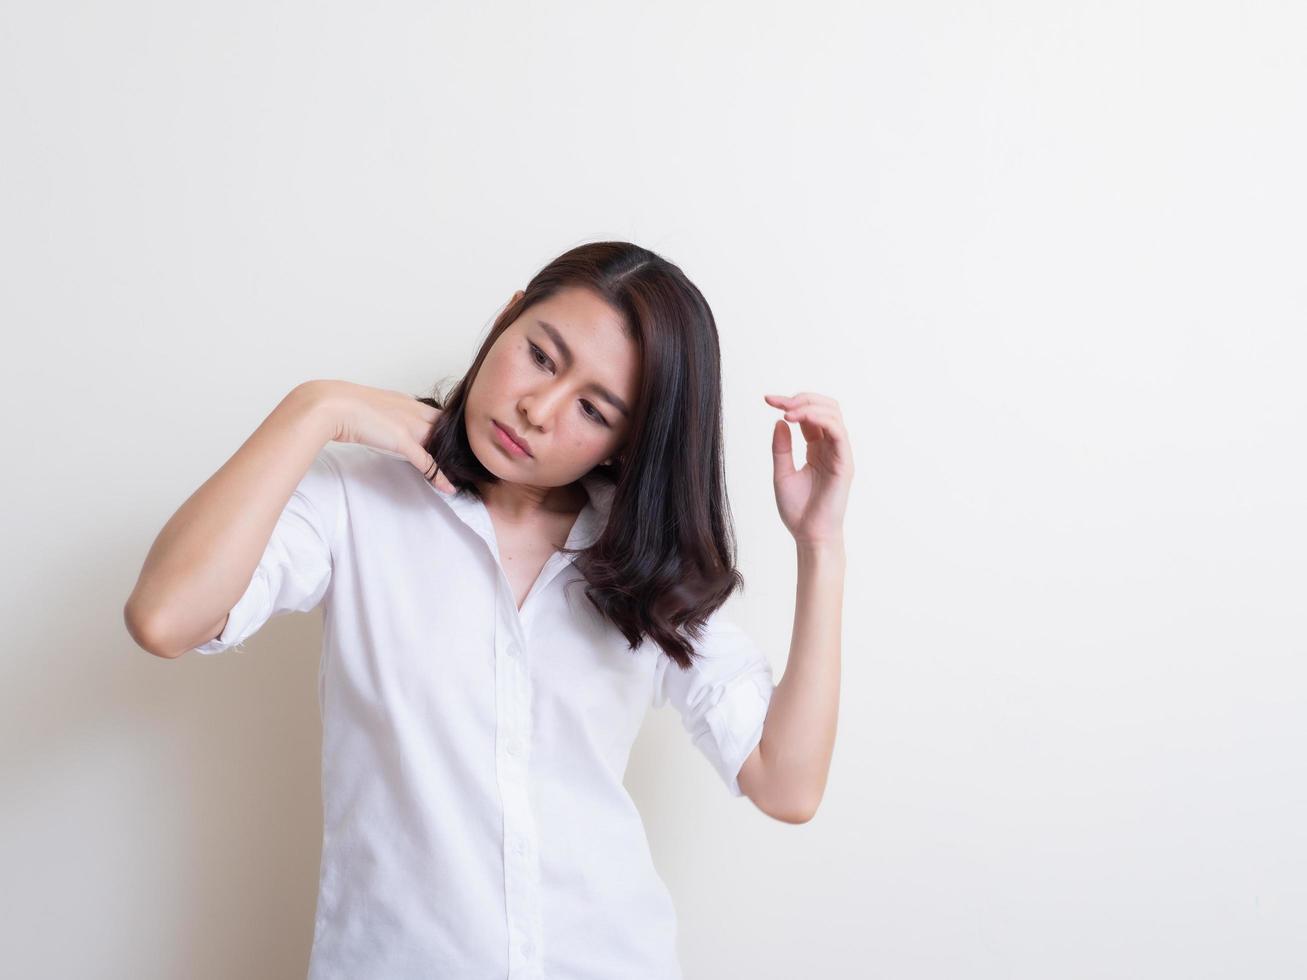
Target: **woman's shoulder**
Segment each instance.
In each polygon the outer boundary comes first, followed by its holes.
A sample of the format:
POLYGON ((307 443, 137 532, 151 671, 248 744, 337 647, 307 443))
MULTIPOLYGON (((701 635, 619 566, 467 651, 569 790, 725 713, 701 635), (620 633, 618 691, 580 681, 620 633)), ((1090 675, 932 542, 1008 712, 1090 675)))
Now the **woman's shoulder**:
POLYGON ((435 490, 405 456, 359 443, 332 442, 325 444, 318 457, 336 473, 348 492, 355 493, 375 492, 388 497, 405 494, 431 493, 435 490))

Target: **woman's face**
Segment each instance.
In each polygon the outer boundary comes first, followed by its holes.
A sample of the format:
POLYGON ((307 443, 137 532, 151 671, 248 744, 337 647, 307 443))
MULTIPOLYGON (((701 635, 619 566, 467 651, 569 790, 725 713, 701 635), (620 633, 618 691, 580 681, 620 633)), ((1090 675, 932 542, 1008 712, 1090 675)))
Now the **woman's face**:
POLYGON ((488 352, 469 391, 464 415, 470 447, 484 467, 504 481, 542 488, 567 486, 621 451, 627 439, 639 385, 639 356, 636 344, 623 330, 621 316, 591 290, 572 286, 531 307, 502 332, 488 352), (506 445, 500 426, 510 429, 529 449, 529 456, 506 445))

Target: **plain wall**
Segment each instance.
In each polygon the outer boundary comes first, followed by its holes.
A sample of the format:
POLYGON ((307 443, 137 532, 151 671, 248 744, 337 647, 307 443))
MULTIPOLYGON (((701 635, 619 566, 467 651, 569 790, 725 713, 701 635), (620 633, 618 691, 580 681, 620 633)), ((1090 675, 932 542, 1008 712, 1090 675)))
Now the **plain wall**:
POLYGON ((302 977, 311 941, 320 841, 316 675, 321 613, 272 619, 243 651, 162 661, 132 644, 121 610, 160 527, 299 381, 326 376, 416 393, 463 372, 496 313, 544 262, 576 243, 610 237, 638 241, 681 265, 713 304, 723 345, 729 485, 747 588, 731 608, 783 673, 792 618, 796 563, 772 496, 768 392, 818 391, 839 399, 854 450, 838 742, 826 796, 810 824, 787 826, 728 794, 669 709, 649 715, 626 778, 679 911, 686 978, 1299 978, 1307 973, 1307 661, 1304 657, 1307 173, 1303 7, 1289 3, 702 3, 613 4, 25 3, 0 6, 2 392, 6 437, 0 739, 0 972, 29 978, 302 977))

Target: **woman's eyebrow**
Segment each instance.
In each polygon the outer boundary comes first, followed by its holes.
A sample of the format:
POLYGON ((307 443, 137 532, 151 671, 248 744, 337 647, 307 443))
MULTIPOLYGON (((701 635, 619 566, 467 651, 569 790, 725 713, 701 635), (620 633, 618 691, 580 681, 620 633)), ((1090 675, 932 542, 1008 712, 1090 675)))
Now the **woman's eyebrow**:
MULTIPOLYGON (((572 351, 555 326, 538 318, 537 323, 547 334, 556 347, 560 355, 569 368, 576 362, 572 351)), ((630 414, 629 408, 624 401, 607 388, 597 383, 592 382, 590 386, 598 395, 629 418, 630 414)))

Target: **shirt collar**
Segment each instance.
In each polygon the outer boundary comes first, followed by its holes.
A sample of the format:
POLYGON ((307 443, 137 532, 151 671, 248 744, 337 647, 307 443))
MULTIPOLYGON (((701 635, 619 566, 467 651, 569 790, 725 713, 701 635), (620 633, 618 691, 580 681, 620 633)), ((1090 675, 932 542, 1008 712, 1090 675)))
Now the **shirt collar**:
MULTIPOLYGON (((616 488, 609 480, 590 472, 579 479, 589 499, 578 515, 565 543, 566 548, 583 549, 592 545, 599 537, 606 526, 616 488)), ((428 486, 470 527, 493 547, 495 540, 492 522, 483 501, 465 491, 448 492, 427 481, 428 486)), ((569 559, 576 557, 568 554, 569 559)))

